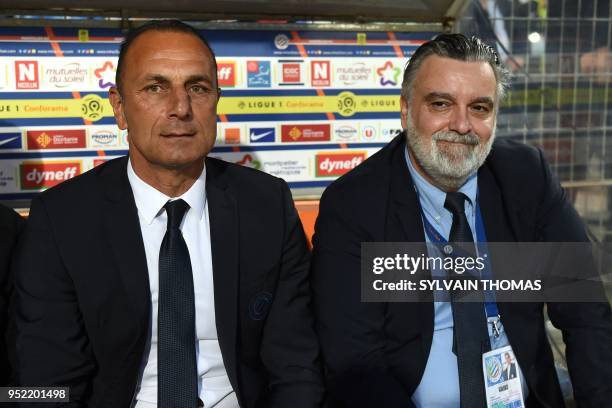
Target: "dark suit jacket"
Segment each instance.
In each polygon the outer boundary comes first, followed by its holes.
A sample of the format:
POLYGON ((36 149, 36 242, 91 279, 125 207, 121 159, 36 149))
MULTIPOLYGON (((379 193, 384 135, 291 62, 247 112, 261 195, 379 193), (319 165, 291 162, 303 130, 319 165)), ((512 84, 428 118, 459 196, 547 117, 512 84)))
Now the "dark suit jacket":
MULTIPOLYGON (((360 298, 360 246, 362 242, 425 242, 419 202, 404 158, 405 138, 401 135, 361 165, 333 183, 323 194, 315 230, 312 270, 313 299, 318 332, 327 374, 329 393, 346 407, 365 407, 406 408, 422 377, 432 342, 434 311, 433 302, 409 303, 361 303, 360 298)), ((478 171, 479 202, 489 242, 587 241, 584 226, 559 185, 553 178, 539 151, 519 143, 497 140, 487 161, 478 171)), ((553 324, 563 330, 567 349, 567 358, 576 398, 581 407, 605 406, 612 400, 612 324, 609 303, 572 304, 548 303, 548 313, 553 324)), ((505 329, 530 387, 529 407, 560 407, 564 405, 553 363, 553 356, 545 334, 543 303, 500 303, 499 307, 505 329)))
MULTIPOLYGON (((134 198, 127 178, 126 157, 109 162, 43 193, 32 201, 29 225, 25 232, 17 270, 19 380, 22 385, 70 385, 71 399, 76 403, 90 407, 128 407, 134 394, 145 345, 150 314, 150 296, 146 259, 134 198)), ((217 330, 225 368, 242 407, 316 407, 323 397, 318 361, 318 346, 311 317, 308 272, 309 255, 304 234, 289 191, 284 181, 257 171, 214 159, 206 158, 206 187, 209 212, 217 330)))
POLYGON ((6 386, 12 382, 12 376, 11 361, 14 357, 14 344, 15 340, 13 312, 11 306, 11 302, 13 291, 13 279, 11 271, 11 262, 14 249, 15 249, 18 237, 25 224, 25 220, 14 211, 4 206, 0 205, 0 386, 6 386))

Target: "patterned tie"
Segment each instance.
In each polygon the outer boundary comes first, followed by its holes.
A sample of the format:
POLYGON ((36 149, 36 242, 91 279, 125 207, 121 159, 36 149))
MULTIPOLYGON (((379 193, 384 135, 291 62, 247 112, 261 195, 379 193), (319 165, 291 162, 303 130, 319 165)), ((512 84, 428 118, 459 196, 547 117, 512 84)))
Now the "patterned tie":
POLYGON ((159 265, 158 337, 158 408, 193 408, 197 406, 197 371, 195 347, 195 319, 194 290, 191 263, 187 246, 179 228, 184 215, 190 206, 181 199, 167 202, 165 207, 168 218, 167 229, 160 248, 159 265))
MULTIPOLYGON (((459 293, 451 292, 451 301, 454 323, 454 339, 453 350, 457 356, 460 391, 460 408, 480 408, 486 406, 484 381, 483 376, 481 357, 483 353, 489 351, 490 347, 484 305, 482 298, 482 293, 476 293, 478 301, 462 302, 458 301, 459 293)), ((453 219, 449 240, 456 249, 463 250, 467 255, 471 256, 476 253, 471 230, 465 212, 464 206, 467 196, 458 192, 447 193, 444 207, 453 214, 453 219)))

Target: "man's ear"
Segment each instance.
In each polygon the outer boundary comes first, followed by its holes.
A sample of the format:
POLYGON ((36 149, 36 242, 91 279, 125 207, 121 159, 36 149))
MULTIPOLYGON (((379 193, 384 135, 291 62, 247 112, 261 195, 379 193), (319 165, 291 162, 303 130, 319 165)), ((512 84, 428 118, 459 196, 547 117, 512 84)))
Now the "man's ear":
POLYGON ((400 103, 401 111, 400 109, 401 121, 402 129, 406 129, 408 124, 411 119, 410 117, 409 119, 409 107, 408 103, 404 97, 400 95, 400 103))
POLYGON ((111 87, 109 91, 109 100, 114 112, 114 116, 118 125, 119 129, 124 130, 128 128, 127 121, 124 114, 124 108, 122 98, 119 91, 116 87, 111 87))

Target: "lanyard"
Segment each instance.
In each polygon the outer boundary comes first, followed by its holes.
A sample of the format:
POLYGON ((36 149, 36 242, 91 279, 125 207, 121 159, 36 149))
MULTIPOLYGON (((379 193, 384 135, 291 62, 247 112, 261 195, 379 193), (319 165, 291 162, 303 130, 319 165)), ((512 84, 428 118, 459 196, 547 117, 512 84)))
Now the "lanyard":
MULTIPOLYGON (((492 279, 492 270, 488 253, 488 247, 484 225, 478 202, 476 202, 476 232, 477 242, 475 243, 478 255, 483 258, 484 267, 481 276, 485 279, 492 279)), ((487 319, 492 321, 494 331, 497 331, 497 322, 499 319, 499 311, 496 303, 494 291, 488 290, 484 292, 485 298, 485 308, 487 319)), ((428 220, 424 213, 421 213, 425 231, 430 241, 438 246, 442 246, 448 243, 444 236, 438 232, 428 220)))

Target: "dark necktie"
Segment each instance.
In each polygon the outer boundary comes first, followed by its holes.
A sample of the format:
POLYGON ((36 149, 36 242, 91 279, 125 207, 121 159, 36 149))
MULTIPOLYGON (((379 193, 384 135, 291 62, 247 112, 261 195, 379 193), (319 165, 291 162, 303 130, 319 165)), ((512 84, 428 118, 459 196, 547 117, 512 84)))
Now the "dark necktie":
MULTIPOLYGON (((458 301, 459 293, 452 292, 451 297, 454 325, 454 342, 453 349, 457 356, 459 379, 461 408, 480 408, 486 405, 481 355, 490 349, 484 305, 482 301, 482 294, 476 294, 479 300, 467 302, 458 301)), ((454 216, 448 241, 470 257, 476 253, 473 240, 473 236, 466 216, 464 206, 467 196, 458 192, 447 193, 444 206, 454 216)), ((458 277, 452 271, 453 278, 458 277)))
POLYGON ((184 215, 190 206, 181 199, 167 202, 165 206, 168 219, 166 233, 161 244, 159 259, 158 341, 158 408, 193 408, 197 406, 197 370, 195 350, 195 319, 194 290, 191 263, 187 246, 179 228, 184 215))

